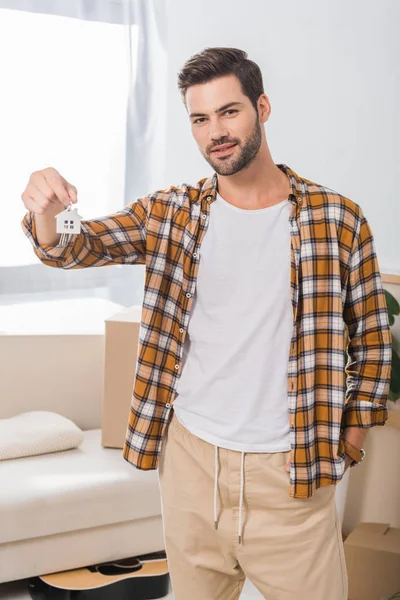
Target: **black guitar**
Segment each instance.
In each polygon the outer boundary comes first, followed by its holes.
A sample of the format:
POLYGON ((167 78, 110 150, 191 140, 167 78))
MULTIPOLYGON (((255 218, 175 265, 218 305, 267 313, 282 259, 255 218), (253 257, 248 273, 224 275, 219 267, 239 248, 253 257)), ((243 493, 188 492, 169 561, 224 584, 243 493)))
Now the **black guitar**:
POLYGON ((45 575, 29 579, 28 584, 30 595, 33 600, 152 600, 164 598, 170 591, 170 582, 166 555, 165 551, 152 553, 72 570, 45 575))

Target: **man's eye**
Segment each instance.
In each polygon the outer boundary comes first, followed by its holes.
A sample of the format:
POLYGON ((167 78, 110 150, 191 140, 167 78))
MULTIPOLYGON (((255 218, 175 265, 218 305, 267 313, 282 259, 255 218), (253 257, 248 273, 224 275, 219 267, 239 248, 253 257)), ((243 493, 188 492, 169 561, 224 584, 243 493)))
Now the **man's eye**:
MULTIPOLYGON (((228 109, 222 114, 225 114, 229 112, 237 113, 239 111, 235 109, 228 109)), ((193 121, 193 124, 197 124, 200 121, 204 120, 204 118, 198 118, 193 121)))

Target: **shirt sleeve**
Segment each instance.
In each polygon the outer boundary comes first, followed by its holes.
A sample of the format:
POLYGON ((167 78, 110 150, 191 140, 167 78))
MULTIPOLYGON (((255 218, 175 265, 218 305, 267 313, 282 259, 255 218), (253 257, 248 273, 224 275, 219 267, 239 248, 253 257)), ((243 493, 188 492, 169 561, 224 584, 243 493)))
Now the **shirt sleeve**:
POLYGON ((347 288, 343 316, 348 329, 348 342, 347 351, 349 359, 345 369, 347 377, 347 386, 344 410, 342 417, 342 427, 354 426, 367 427, 384 424, 388 417, 388 412, 386 404, 390 387, 392 354, 392 339, 385 296, 372 232, 365 216, 361 213, 359 232, 354 241, 349 262, 347 288))
POLYGON ((145 264, 146 254, 146 234, 150 196, 144 196, 132 202, 123 209, 115 213, 91 220, 80 220, 81 230, 79 234, 69 234, 64 243, 55 245, 39 244, 36 233, 35 216, 32 211, 28 211, 23 218, 21 224, 23 231, 30 241, 36 254, 43 264, 53 267, 67 269, 73 269, 120 264, 145 264))

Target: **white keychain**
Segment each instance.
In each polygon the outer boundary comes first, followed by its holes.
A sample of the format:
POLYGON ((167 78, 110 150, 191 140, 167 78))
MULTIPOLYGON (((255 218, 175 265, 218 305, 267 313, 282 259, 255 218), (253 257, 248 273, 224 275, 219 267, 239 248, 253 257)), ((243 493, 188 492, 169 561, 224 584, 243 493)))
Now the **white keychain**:
POLYGON ((68 235, 73 234, 79 234, 81 230, 80 222, 83 218, 78 214, 77 209, 71 209, 72 204, 71 202, 67 209, 63 211, 55 216, 56 220, 56 232, 62 234, 60 238, 60 244, 65 245, 68 239, 68 235))

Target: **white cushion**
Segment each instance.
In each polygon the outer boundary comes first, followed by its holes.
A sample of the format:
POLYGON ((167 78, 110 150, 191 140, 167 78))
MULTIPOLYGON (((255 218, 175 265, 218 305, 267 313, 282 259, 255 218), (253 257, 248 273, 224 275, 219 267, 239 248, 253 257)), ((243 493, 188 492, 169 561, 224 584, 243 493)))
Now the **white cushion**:
POLYGON ((32 411, 19 414, 10 418, 0 419, 0 460, 5 460, 38 455, 68 450, 79 446, 84 438, 84 433, 74 422, 59 414, 47 411, 32 411))
POLYGON ((101 429, 84 431, 84 440, 80 447, 69 451, 0 462, 0 544, 14 541, 58 534, 140 519, 149 519, 161 515, 161 500, 157 470, 139 470, 123 458, 121 449, 104 448, 101 444, 101 429))

